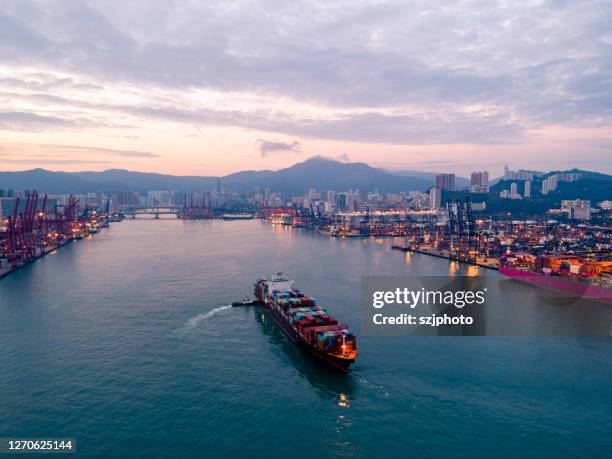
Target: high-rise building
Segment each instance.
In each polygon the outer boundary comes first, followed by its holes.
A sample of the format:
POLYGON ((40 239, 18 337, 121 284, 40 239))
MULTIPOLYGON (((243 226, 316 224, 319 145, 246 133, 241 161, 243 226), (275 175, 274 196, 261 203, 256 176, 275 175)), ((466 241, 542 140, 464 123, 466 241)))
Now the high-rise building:
POLYGON ((429 198, 429 205, 430 209, 435 210, 436 210, 440 209, 441 205, 441 190, 438 188, 432 188, 430 189, 429 198))
POLYGON ((561 174, 556 174, 558 181, 565 182, 573 182, 581 179, 583 174, 579 173, 559 173, 561 174))
POLYGON ((524 185, 524 197, 526 198, 530 198, 531 196, 531 181, 526 181, 524 185))
POLYGON ((489 176, 488 171, 484 171, 480 172, 472 172, 471 175, 470 187, 470 191, 476 193, 485 193, 489 191, 489 176))
POLYGON ((339 193, 337 194, 336 195, 336 204, 337 208, 342 209, 346 209, 348 205, 348 197, 346 193, 339 193))
POLYGON ((548 193, 556 190, 558 185, 559 178, 557 175, 553 175, 543 180, 542 185, 542 194, 546 194, 548 193))
POLYGON ((445 173, 436 175, 436 188, 442 190, 446 190, 453 191, 455 188, 455 174, 443 174, 445 173))
POLYGON ((510 190, 504 190, 500 192, 499 196, 503 199, 521 199, 521 195, 518 192, 518 185, 516 182, 512 182, 514 183, 511 183, 510 190))
POLYGON ((536 177, 541 177, 543 174, 543 172, 539 171, 520 169, 517 171, 513 171, 509 169, 507 164, 504 169, 504 180, 532 180, 536 177))

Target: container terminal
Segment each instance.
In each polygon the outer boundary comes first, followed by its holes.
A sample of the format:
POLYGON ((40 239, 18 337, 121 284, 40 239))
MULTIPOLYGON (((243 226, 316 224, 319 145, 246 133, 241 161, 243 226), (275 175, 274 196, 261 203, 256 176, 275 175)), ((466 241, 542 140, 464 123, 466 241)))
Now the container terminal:
POLYGON ((402 240, 390 246, 394 250, 424 254, 495 270, 506 276, 523 281, 595 298, 612 298, 612 231, 609 227, 573 222, 562 223, 556 220, 545 219, 531 220, 516 220, 496 218, 476 218, 469 197, 464 200, 447 201, 445 212, 418 211, 356 212, 323 215, 312 208, 307 210, 296 208, 269 209, 261 215, 275 225, 290 226, 296 228, 308 228, 329 236, 342 238, 353 237, 391 237, 402 240))
POLYGON ((105 211, 89 209, 86 205, 82 211, 77 212, 79 200, 70 195, 68 201, 60 210, 57 204, 50 208, 48 194, 41 199, 37 193, 30 193, 25 199, 25 205, 21 205, 20 197, 16 197, 13 213, 0 222, 0 278, 1 278, 73 241, 85 238, 97 233, 103 228, 108 227, 111 219, 108 209, 108 202, 105 211))
POLYGON ((419 253, 496 270, 511 277, 526 280, 525 272, 548 277, 559 277, 608 289, 612 288, 612 231, 610 227, 573 221, 561 222, 555 219, 513 220, 511 215, 492 217, 476 216, 469 198, 448 200, 444 209, 413 209, 401 208, 385 209, 337 210, 333 212, 322 212, 319 205, 265 206, 258 208, 231 206, 220 207, 209 193, 185 195, 177 206, 142 208, 126 206, 109 212, 110 199, 106 199, 106 209, 79 207, 79 200, 71 195, 63 206, 49 205, 53 200, 39 197, 37 193, 31 193, 20 203, 18 197, 11 215, 0 219, 0 277, 5 275, 66 243, 96 232, 110 223, 145 215, 158 219, 164 214, 183 220, 249 220, 257 218, 266 220, 277 226, 308 229, 333 238, 395 238, 392 250, 419 253), (549 268, 542 259, 558 259, 563 261, 557 269, 549 268))

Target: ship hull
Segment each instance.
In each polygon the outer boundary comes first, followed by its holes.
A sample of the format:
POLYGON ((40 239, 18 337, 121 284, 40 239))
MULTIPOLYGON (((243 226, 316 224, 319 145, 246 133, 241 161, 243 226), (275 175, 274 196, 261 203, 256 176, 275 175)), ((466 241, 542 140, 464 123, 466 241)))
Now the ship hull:
POLYGON ((507 277, 536 286, 559 291, 574 296, 583 298, 612 301, 612 290, 602 287, 583 283, 549 275, 523 271, 516 269, 505 267, 499 267, 499 273, 507 277))
POLYGON ((305 351, 314 357, 322 361, 329 366, 334 369, 342 372, 347 373, 351 364, 354 363, 354 359, 350 359, 340 358, 323 352, 314 347, 307 342, 291 327, 287 324, 283 318, 266 303, 262 303, 261 306, 265 312, 290 340, 301 347, 305 351))

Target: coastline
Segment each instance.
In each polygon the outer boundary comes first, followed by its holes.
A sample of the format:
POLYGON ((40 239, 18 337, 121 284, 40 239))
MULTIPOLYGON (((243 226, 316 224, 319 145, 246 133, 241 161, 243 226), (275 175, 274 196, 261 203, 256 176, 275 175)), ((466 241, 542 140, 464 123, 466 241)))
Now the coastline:
POLYGON ((70 239, 62 242, 58 244, 44 250, 39 254, 23 262, 16 265, 11 266, 7 268, 0 268, 0 280, 19 270, 26 266, 35 262, 44 257, 73 242, 78 239, 70 239))
POLYGON ((412 252, 431 256, 448 260, 449 261, 456 261, 463 264, 477 266, 493 270, 499 270, 499 264, 498 259, 490 258, 485 262, 480 262, 476 261, 474 262, 453 258, 445 251, 432 249, 432 250, 421 249, 403 245, 393 244, 391 247, 392 250, 396 250, 404 252, 412 252))

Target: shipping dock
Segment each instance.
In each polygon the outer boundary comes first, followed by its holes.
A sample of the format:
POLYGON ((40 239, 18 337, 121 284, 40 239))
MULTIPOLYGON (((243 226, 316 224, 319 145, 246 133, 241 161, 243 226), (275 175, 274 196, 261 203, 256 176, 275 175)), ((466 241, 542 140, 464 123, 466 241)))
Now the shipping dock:
POLYGON ((331 367, 342 372, 347 372, 357 357, 356 337, 346 324, 341 324, 333 317, 329 316, 325 309, 316 305, 315 300, 305 295, 293 286, 293 282, 280 272, 269 278, 259 279, 254 286, 255 297, 267 314, 289 339, 311 355, 331 367))
POLYGON ((584 298, 612 301, 612 260, 601 260, 590 258, 585 259, 575 255, 554 255, 546 254, 539 256, 523 253, 512 253, 503 255, 501 262, 500 273, 510 278, 536 286, 560 291, 573 296, 584 298))
POLYGON ((14 208, 11 214, 0 229, 0 279, 74 241, 93 236, 102 229, 109 226, 108 202, 106 211, 90 210, 86 205, 82 212, 77 213, 79 200, 70 195, 67 202, 60 211, 56 204, 51 212, 47 209, 48 199, 46 194, 41 201, 36 193, 28 194, 24 205, 20 203, 20 198, 16 197, 14 208))
POLYGON ((391 246, 391 250, 396 250, 404 252, 410 252, 442 258, 451 261, 455 261, 493 270, 499 270, 499 259, 490 257, 484 258, 472 258, 460 257, 446 250, 439 250, 430 246, 415 246, 395 244, 391 246))

